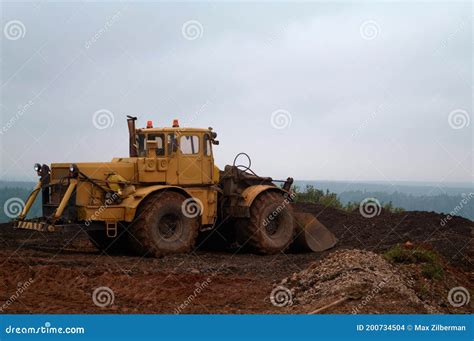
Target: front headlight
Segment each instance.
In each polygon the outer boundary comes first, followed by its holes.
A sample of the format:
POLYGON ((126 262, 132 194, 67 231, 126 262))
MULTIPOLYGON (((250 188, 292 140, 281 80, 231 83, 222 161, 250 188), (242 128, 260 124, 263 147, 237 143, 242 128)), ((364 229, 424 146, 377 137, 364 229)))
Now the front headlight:
POLYGON ((34 169, 37 173, 40 172, 42 167, 41 164, 37 163, 34 165, 34 169))
POLYGON ((71 164, 69 167, 69 176, 74 178, 78 176, 79 172, 78 168, 76 164, 71 164))

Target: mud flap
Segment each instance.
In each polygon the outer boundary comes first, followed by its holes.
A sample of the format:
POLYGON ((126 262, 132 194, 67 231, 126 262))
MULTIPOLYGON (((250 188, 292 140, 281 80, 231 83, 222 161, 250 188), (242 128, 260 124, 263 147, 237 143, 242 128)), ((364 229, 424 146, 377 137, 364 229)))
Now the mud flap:
POLYGON ((332 248, 338 241, 334 234, 327 229, 314 215, 307 213, 294 212, 295 223, 296 227, 296 237, 291 247, 295 252, 320 252, 332 248))

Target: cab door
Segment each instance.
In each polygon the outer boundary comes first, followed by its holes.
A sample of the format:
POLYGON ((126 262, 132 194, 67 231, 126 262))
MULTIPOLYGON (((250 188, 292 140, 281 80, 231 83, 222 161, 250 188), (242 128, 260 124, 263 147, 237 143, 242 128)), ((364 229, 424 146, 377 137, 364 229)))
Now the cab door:
POLYGON ((178 178, 179 184, 202 184, 202 167, 203 159, 202 154, 201 139, 199 135, 194 133, 190 133, 188 134, 179 134, 179 140, 178 144, 179 148, 178 165, 178 178))
POLYGON ((168 133, 166 136, 166 157, 167 155, 166 182, 167 184, 174 185, 179 184, 179 170, 178 172, 179 166, 178 162, 179 156, 178 145, 177 138, 175 133, 168 133))
POLYGON ((202 178, 202 183, 209 184, 213 183, 214 161, 212 151, 212 146, 211 139, 209 134, 203 134, 203 147, 202 178))

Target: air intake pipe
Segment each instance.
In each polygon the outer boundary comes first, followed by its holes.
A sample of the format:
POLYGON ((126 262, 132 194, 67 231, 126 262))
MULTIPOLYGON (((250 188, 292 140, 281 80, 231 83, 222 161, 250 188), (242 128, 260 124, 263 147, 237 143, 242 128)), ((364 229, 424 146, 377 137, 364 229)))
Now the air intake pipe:
POLYGON ((138 150, 137 137, 135 125, 135 121, 137 120, 137 117, 127 116, 127 121, 129 133, 129 156, 132 157, 138 157, 138 150))

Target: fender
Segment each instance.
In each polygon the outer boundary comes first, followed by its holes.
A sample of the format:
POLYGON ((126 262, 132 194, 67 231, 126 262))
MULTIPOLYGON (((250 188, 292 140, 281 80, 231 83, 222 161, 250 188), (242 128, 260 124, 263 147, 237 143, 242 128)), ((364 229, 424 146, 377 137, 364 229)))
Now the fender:
POLYGON ((242 193, 243 205, 243 206, 250 207, 255 199, 262 193, 265 192, 269 191, 281 193, 290 195, 288 194, 290 193, 278 187, 269 185, 255 185, 247 187, 242 193))
POLYGON ((128 223, 134 220, 136 210, 142 201, 150 195, 161 191, 168 190, 180 193, 189 198, 193 196, 181 187, 165 185, 156 185, 154 186, 149 186, 140 188, 134 193, 122 201, 121 206, 124 206, 126 210, 125 219, 128 223))

